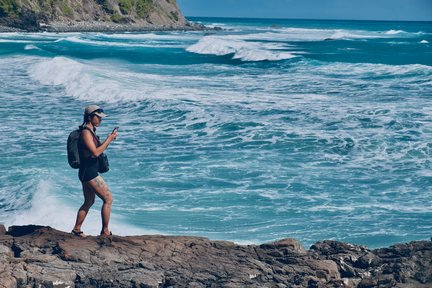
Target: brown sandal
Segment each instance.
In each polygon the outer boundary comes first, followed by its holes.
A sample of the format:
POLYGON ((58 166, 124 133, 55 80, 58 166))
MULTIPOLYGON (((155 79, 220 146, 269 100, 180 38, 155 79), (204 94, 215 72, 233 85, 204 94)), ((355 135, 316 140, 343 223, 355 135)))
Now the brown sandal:
POLYGON ((81 231, 72 230, 71 233, 72 234, 75 236, 83 237, 83 238, 88 236, 86 235, 81 231))

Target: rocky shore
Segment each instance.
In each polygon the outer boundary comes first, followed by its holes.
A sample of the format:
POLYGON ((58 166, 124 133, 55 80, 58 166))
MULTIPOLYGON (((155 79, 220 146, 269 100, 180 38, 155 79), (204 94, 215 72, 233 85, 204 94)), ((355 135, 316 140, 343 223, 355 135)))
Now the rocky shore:
POLYGON ((89 22, 66 23, 60 22, 54 22, 49 25, 42 25, 38 31, 29 31, 12 27, 0 26, 0 33, 9 32, 54 32, 58 33, 77 32, 94 32, 111 33, 134 32, 142 32, 183 31, 191 31, 214 30, 221 30, 221 28, 209 28, 201 24, 189 23, 185 26, 157 25, 145 25, 123 24, 111 23, 89 22))
POLYGON ((47 25, 41 25, 40 28, 34 31, 30 31, 13 27, 1 26, 0 24, 0 33, 17 32, 53 32, 57 33, 78 32, 92 32, 111 33, 134 32, 146 32, 153 31, 151 32, 174 31, 191 31, 214 30, 221 30, 221 28, 209 28, 201 24, 189 23, 183 26, 161 25, 145 25, 123 24, 111 23, 89 22, 64 23, 62 22, 54 22, 47 25))
POLYGON ((0 225, 0 287, 210 287, 362 287, 404 287, 421 288, 432 287, 432 241, 419 241, 373 250, 364 247, 333 241, 318 242, 307 251, 296 240, 286 239, 272 243, 245 246, 225 241, 215 241, 199 237, 167 236, 139 236, 79 237, 47 227, 39 226, 10 226, 7 232, 4 226, 0 225))
POLYGON ((222 30, 219 27, 211 28, 205 26, 201 24, 188 22, 184 25, 165 25, 131 24, 123 24, 108 22, 89 21, 87 22, 58 22, 54 21, 47 24, 39 24, 38 29, 34 30, 22 29, 14 27, 2 26, 0 24, 0 33, 15 32, 53 32, 57 33, 78 32, 94 32, 111 33, 134 32, 146 32, 153 31, 151 32, 168 31, 192 31, 215 30, 222 30))

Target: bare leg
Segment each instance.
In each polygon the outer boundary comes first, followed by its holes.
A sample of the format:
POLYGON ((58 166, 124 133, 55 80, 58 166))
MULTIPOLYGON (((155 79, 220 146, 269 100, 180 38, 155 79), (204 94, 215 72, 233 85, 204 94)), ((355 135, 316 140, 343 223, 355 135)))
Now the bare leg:
POLYGON ((84 203, 79 209, 77 215, 76 223, 74 228, 72 230, 77 232, 81 231, 81 226, 85 219, 91 206, 94 204, 95 198, 95 192, 86 183, 82 183, 83 192, 84 196, 84 203))
POLYGON ((108 227, 109 223, 112 203, 113 202, 112 195, 107 185, 100 175, 86 183, 91 187, 95 194, 103 200, 103 203, 101 211, 102 221, 102 226, 101 235, 110 235, 110 231, 108 227))

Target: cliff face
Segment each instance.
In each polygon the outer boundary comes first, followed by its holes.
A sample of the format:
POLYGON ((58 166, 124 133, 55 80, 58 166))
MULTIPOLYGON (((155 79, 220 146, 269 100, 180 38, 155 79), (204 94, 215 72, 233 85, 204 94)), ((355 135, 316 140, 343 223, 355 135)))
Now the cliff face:
POLYGON ((0 287, 192 287, 196 288, 213 287, 289 287, 334 288, 338 287, 383 288, 397 287, 416 288, 432 287, 432 241, 418 241, 375 250, 370 250, 364 247, 333 241, 318 242, 306 251, 296 240, 288 239, 266 244, 244 246, 225 241, 212 241, 202 237, 162 236, 127 236, 90 237, 83 238, 42 226, 13 226, 6 232, 5 227, 0 224, 0 287))
POLYGON ((50 30, 58 30, 59 27, 79 27, 83 30, 100 27, 107 27, 106 25, 112 24, 118 27, 164 28, 180 29, 190 27, 177 5, 175 0, 0 0, 0 25, 4 26, 17 28, 29 31, 50 30))

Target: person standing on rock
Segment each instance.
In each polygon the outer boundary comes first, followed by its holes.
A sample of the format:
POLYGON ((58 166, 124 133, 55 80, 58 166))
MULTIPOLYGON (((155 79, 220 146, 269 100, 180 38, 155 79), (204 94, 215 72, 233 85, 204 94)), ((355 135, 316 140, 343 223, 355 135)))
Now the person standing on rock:
POLYGON ((101 143, 96 133, 96 127, 100 126, 103 118, 107 116, 102 108, 96 105, 91 105, 85 108, 83 124, 80 127, 82 132, 81 133, 78 145, 78 149, 80 157, 80 165, 78 175, 81 182, 84 196, 84 204, 79 208, 75 225, 71 233, 82 238, 87 236, 81 231, 81 227, 87 215, 90 208, 94 203, 96 195, 103 200, 101 212, 102 220, 102 226, 101 235, 113 235, 108 228, 112 203, 112 194, 104 180, 99 174, 99 161, 98 157, 105 151, 111 142, 117 138, 118 132, 118 126, 107 137, 105 141, 101 143))

